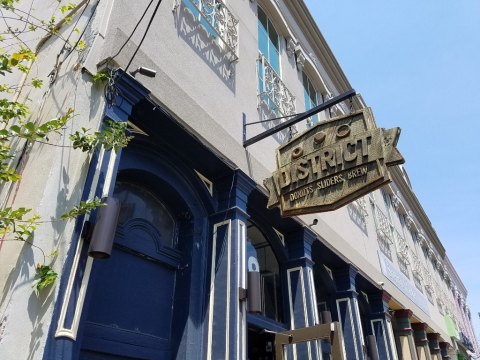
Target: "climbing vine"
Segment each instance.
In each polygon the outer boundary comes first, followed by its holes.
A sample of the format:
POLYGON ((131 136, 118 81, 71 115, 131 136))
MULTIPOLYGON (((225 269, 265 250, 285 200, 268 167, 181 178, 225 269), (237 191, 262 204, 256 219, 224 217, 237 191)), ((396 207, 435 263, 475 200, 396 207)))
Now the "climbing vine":
MULTIPOLYGON (((18 162, 19 157, 13 150, 15 144, 15 149, 19 149, 18 142, 22 141, 24 145, 20 151, 26 152, 31 144, 38 142, 47 145, 57 146, 50 139, 53 134, 63 136, 63 130, 75 119, 75 110, 69 107, 59 116, 53 119, 46 120, 38 118, 30 113, 29 100, 23 101, 18 100, 20 92, 24 87, 41 88, 45 85, 40 78, 32 78, 27 82, 18 85, 0 81, 0 189, 8 189, 9 185, 21 180, 22 174, 18 162)), ((70 25, 76 12, 86 5, 84 1, 81 6, 71 2, 59 5, 59 10, 63 17, 59 22, 53 14, 49 19, 39 19, 18 7, 20 0, 0 0, 0 13, 7 28, 0 35, 0 79, 11 73, 18 72, 27 75, 36 59, 38 49, 33 50, 21 40, 21 34, 28 32, 41 31, 44 36, 42 41, 54 36, 64 41, 64 49, 74 50, 81 51, 85 48, 86 44, 79 29, 75 26, 66 39, 59 32, 63 25, 70 25)), ((89 214, 93 209, 104 205, 99 197, 82 201, 57 219, 44 221, 29 208, 2 205, 0 209, 0 241, 16 241, 23 242, 39 250, 43 257, 43 262, 36 265, 36 280, 33 286, 38 293, 54 283, 58 276, 52 267, 57 254, 56 250, 45 256, 45 250, 34 244, 32 239, 36 229, 43 224, 54 221, 68 221, 82 215, 89 214)), ((112 121, 106 121, 98 132, 83 128, 69 136, 71 148, 90 153, 102 145, 107 150, 117 151, 128 144, 131 138, 126 131, 126 123, 119 123, 112 121)), ((92 81, 96 83, 106 80, 108 76, 104 73, 94 74, 92 81)), ((57 61, 51 73, 50 83, 53 83, 61 63, 57 61)))

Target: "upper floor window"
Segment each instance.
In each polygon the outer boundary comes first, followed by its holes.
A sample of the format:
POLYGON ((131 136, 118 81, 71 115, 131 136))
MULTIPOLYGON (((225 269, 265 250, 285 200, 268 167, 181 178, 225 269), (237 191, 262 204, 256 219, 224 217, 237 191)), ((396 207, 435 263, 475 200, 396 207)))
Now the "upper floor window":
POLYGON ((258 91, 259 106, 265 105, 269 112, 273 112, 273 114, 267 114, 266 117, 279 116, 287 116, 295 113, 295 98, 280 78, 280 35, 275 29, 271 21, 260 7, 258 7, 258 43, 259 55, 257 71, 258 71, 258 91))
POLYGON ((278 75, 280 74, 280 62, 279 58, 280 50, 279 36, 270 20, 262 9, 258 6, 258 48, 260 53, 265 57, 268 62, 278 75))
MULTIPOLYGON (((305 72, 302 73, 303 77, 304 96, 305 104, 305 110, 307 111, 317 106, 318 106, 318 97, 317 93, 314 88, 312 83, 305 73, 305 72)), ((316 115, 311 116, 309 120, 309 124, 314 125, 319 122, 318 121, 318 114, 314 114, 316 115)))
POLYGON ((249 264, 253 271, 260 271, 261 279, 262 305, 262 315, 279 322, 283 321, 282 298, 280 272, 280 266, 270 243, 257 226, 249 221, 247 229, 247 256, 249 264))

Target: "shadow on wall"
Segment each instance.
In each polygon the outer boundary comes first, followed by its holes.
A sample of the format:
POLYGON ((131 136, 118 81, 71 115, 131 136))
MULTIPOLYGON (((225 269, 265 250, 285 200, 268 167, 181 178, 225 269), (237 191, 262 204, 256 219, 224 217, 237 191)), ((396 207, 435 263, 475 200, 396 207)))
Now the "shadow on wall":
MULTIPOLYGON (((294 125, 291 127, 275 133, 271 136, 277 141, 278 144, 282 145, 286 143, 291 140, 293 136, 297 133, 296 126, 294 125)), ((261 101, 258 107, 259 116, 261 121, 279 117, 280 115, 276 112, 268 105, 266 101, 261 101)), ((267 130, 271 129, 277 126, 286 121, 285 119, 276 119, 278 120, 266 121, 261 124, 264 129, 267 130)))
POLYGON ((351 203, 347 205, 347 207, 348 213, 350 218, 358 227, 365 235, 368 235, 367 228, 367 226, 364 213, 360 206, 354 203, 351 203))
MULTIPOLYGON (((54 287, 50 286, 44 289, 41 293, 37 294, 34 289, 35 257, 34 251, 41 251, 26 243, 18 243, 22 246, 16 263, 9 275, 2 291, 2 297, 0 301, 1 307, 3 311, 1 315, 0 324, 2 330, 6 327, 8 320, 8 311, 10 303, 15 300, 15 294, 18 290, 20 294, 31 289, 31 294, 28 300, 28 304, 25 310, 28 314, 30 325, 24 328, 31 331, 25 333, 25 337, 30 337, 29 352, 27 359, 38 359, 39 355, 35 352, 40 349, 41 341, 45 331, 44 325, 48 328, 49 322, 44 323, 43 319, 51 305, 53 301, 55 292, 54 287)), ((31 242, 35 241, 33 236, 31 242)), ((0 332, 0 341, 2 335, 0 332)))
POLYGON ((192 10, 181 1, 180 5, 174 13, 176 19, 177 33, 197 54, 212 70, 224 83, 228 87, 230 91, 235 92, 235 64, 229 60, 227 50, 223 48, 223 44, 221 40, 217 38, 213 31, 208 29, 208 24, 204 21, 199 20, 199 15, 195 15, 192 10))

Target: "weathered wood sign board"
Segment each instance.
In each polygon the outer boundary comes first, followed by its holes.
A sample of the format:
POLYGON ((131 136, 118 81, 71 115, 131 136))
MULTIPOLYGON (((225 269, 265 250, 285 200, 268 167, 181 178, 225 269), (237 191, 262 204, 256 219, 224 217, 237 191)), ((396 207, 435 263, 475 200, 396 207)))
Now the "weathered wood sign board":
POLYGON ((269 192, 268 208, 279 206, 283 217, 334 210, 384 185, 391 181, 387 167, 404 163, 403 157, 395 147, 400 134, 400 128, 385 129, 376 127, 371 109, 367 108, 349 115, 322 122, 309 129, 286 144, 277 149, 277 170, 264 183, 269 192))

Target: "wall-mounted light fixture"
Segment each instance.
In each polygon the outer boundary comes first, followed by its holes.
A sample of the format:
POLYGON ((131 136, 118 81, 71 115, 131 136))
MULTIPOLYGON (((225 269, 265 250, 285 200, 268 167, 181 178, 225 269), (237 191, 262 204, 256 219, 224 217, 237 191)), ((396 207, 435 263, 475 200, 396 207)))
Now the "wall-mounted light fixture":
POLYGON ((255 271, 248 271, 247 281, 248 285, 247 289, 239 287, 239 301, 247 301, 247 311, 251 313, 261 313, 261 294, 260 277, 260 273, 255 271))
POLYGON ((143 67, 138 67, 136 70, 128 72, 133 76, 134 78, 136 74, 139 73, 142 75, 152 78, 156 76, 156 70, 155 70, 148 68, 141 66, 143 67))
POLYGON ((261 276, 260 272, 256 271, 248 271, 247 284, 247 300, 248 312, 253 313, 261 313, 262 309, 261 308, 261 300, 262 296, 261 289, 261 276))
POLYGON ((88 252, 90 256, 96 259, 105 259, 110 257, 112 248, 120 210, 120 202, 116 199, 111 197, 102 199, 105 206, 100 207, 98 211, 93 231, 90 241, 89 251, 88 252))

